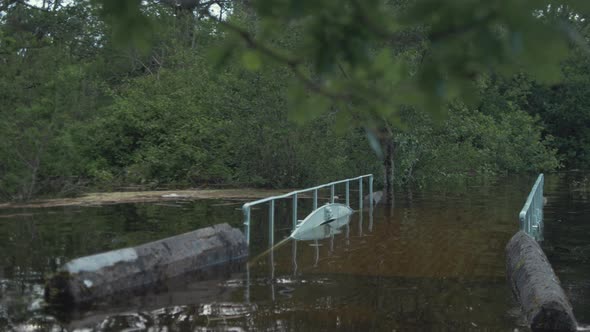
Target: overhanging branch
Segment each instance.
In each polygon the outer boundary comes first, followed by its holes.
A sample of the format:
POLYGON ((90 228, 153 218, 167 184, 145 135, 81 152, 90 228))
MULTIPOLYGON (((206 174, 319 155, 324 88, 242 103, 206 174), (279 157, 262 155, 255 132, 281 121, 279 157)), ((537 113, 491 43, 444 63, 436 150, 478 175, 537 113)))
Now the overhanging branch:
POLYGON ((262 54, 276 61, 284 64, 288 66, 297 79, 301 81, 309 90, 329 98, 337 100, 344 100, 351 99, 349 95, 333 91, 316 82, 306 75, 303 68, 303 64, 300 60, 289 57, 282 53, 255 39, 249 32, 242 28, 225 20, 220 20, 209 12, 208 10, 202 10, 200 14, 216 21, 224 27, 236 34, 243 40, 246 42, 247 46, 258 51, 262 54))

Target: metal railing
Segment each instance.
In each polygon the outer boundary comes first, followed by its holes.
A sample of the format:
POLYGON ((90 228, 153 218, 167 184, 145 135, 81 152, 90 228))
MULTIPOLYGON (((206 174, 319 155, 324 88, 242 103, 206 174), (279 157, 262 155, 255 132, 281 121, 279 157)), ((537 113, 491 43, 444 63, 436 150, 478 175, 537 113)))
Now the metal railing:
POLYGON ((536 239, 540 238, 542 230, 544 197, 543 199, 544 175, 540 173, 519 215, 520 229, 536 239))
POLYGON ((281 199, 292 198, 292 229, 294 230, 297 224, 297 206, 299 194, 313 192, 313 210, 318 209, 318 190, 323 188, 330 187, 330 202, 334 204, 335 198, 335 186, 339 184, 345 184, 345 204, 350 207, 350 181, 358 181, 359 191, 359 208, 363 208, 363 178, 369 178, 369 194, 372 198, 373 190, 373 174, 368 174, 357 177, 336 181, 318 186, 290 192, 286 194, 266 198, 246 203, 242 207, 244 218, 244 222, 246 238, 248 245, 250 244, 251 207, 261 204, 269 202, 269 244, 271 248, 274 244, 274 225, 275 201, 281 199))

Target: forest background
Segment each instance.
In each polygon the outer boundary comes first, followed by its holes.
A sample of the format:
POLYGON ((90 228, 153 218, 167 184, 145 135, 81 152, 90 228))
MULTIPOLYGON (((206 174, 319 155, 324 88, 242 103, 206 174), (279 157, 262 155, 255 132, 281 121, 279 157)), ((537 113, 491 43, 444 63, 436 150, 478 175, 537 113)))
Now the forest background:
POLYGON ((586 13, 590 8, 575 1, 438 1, 430 0, 204 1, 85 1, 36 1, 0 0, 0 201, 23 200, 46 196, 69 196, 92 190, 110 191, 130 187, 146 189, 232 186, 285 188, 302 187, 367 173, 376 173, 378 183, 388 188, 423 187, 510 174, 589 167, 590 163, 590 69, 586 13))

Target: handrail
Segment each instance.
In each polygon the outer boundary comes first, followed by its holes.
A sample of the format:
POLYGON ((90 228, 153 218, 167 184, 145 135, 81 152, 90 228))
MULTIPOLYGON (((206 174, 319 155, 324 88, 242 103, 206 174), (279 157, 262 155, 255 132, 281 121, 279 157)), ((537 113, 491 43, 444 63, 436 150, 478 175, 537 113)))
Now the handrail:
POLYGON ((293 198, 292 216, 293 229, 295 229, 297 221, 297 202, 299 194, 313 191, 314 195, 313 210, 317 209, 318 191, 323 188, 330 187, 331 189, 330 202, 334 203, 335 197, 335 185, 345 183, 346 185, 346 205, 350 206, 349 191, 350 193, 350 181, 354 181, 358 180, 359 186, 359 207, 362 208, 363 202, 362 187, 363 189, 362 182, 364 178, 369 178, 369 192, 371 196, 373 192, 373 174, 367 174, 358 177, 335 181, 325 184, 309 188, 294 191, 281 195, 273 196, 246 203, 241 207, 244 215, 244 223, 247 243, 250 244, 250 217, 251 207, 262 203, 270 202, 269 207, 269 233, 270 231, 269 242, 270 246, 274 245, 274 200, 283 199, 291 197, 293 198))
POLYGON ((287 198, 295 194, 305 193, 310 191, 317 190, 324 188, 328 186, 339 184, 347 182, 361 179, 367 177, 372 177, 372 174, 363 175, 358 177, 342 180, 332 182, 314 187, 293 191, 282 195, 274 196, 265 198, 250 202, 244 204, 243 207, 251 207, 251 206, 263 203, 273 200, 287 198))
POLYGON ((543 196, 544 176, 541 172, 537 178, 537 179, 531 190, 523 207, 519 214, 520 229, 529 235, 538 240, 542 238, 541 236, 543 217, 543 210, 544 200, 543 196))

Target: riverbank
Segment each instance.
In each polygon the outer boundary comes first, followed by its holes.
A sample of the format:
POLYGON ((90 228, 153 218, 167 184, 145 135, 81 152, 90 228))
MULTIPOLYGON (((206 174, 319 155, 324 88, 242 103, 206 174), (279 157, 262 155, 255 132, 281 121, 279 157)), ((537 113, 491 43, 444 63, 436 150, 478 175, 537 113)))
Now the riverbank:
POLYGON ((96 193, 90 193, 74 198, 65 198, 34 200, 26 202, 14 202, 0 203, 0 209, 37 208, 42 208, 68 206, 95 206, 128 203, 137 203, 176 200, 222 199, 235 200, 246 200, 257 199, 285 193, 291 191, 288 189, 275 190, 265 189, 241 188, 243 189, 208 189, 186 190, 146 191, 120 192, 96 193))

